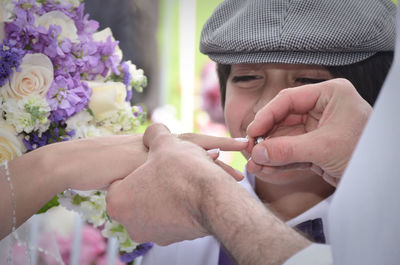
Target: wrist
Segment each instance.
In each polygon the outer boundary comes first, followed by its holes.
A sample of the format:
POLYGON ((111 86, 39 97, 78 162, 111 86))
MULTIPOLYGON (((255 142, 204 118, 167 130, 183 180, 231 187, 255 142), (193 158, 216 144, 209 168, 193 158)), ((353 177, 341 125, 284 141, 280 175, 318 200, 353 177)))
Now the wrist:
POLYGON ((233 256, 239 264, 281 264, 293 255, 311 243, 295 231, 287 226, 267 209, 264 205, 257 201, 239 184, 229 178, 221 178, 212 183, 207 183, 206 193, 201 195, 203 199, 200 207, 201 225, 211 234, 218 238, 218 239, 233 256))
POLYGON ((27 154, 31 156, 30 157, 31 162, 35 166, 37 173, 34 174, 44 182, 44 183, 55 195, 67 189, 68 189, 69 185, 67 175, 65 175, 64 165, 69 164, 69 162, 64 159, 59 159, 59 154, 58 149, 59 143, 55 143, 40 148, 27 154))

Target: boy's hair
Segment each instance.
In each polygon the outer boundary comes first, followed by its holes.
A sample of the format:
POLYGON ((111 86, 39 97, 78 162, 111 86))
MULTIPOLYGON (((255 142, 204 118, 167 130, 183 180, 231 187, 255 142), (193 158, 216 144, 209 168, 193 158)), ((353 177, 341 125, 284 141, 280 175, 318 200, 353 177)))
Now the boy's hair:
MULTIPOLYGON (((355 87, 360 95, 372 106, 373 106, 392 63, 393 57, 393 52, 378 52, 367 59, 353 64, 340 66, 324 66, 332 75, 335 78, 344 78, 349 80, 355 87)), ((220 84, 221 100, 223 108, 225 104, 226 88, 227 82, 231 69, 231 65, 217 63, 217 72, 220 84)))

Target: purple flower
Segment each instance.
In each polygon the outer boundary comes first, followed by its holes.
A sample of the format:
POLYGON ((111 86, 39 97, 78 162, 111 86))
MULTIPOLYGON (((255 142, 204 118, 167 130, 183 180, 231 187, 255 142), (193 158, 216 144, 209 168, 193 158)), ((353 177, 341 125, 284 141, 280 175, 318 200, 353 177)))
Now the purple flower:
POLYGON ((51 112, 50 119, 55 122, 64 121, 76 113, 87 107, 90 99, 91 91, 88 86, 85 82, 81 82, 79 75, 72 77, 68 75, 64 76, 59 74, 55 79, 47 94, 47 100, 51 108, 51 112))
POLYGON ((124 61, 121 65, 122 75, 122 80, 125 86, 126 86, 127 92, 126 101, 129 103, 132 97, 132 92, 130 82, 131 84, 131 75, 129 69, 129 65, 125 62, 124 61))
POLYGON ((144 255, 152 248, 154 244, 151 242, 147 242, 149 243, 144 243, 137 246, 135 250, 134 249, 131 253, 127 253, 120 256, 120 260, 123 262, 127 263, 132 261, 136 258, 144 255))
POLYGON ((53 143, 62 141, 66 141, 70 139, 75 135, 75 131, 69 131, 69 132, 65 130, 65 125, 52 123, 49 129, 41 135, 39 135, 35 132, 31 133, 30 134, 25 136, 22 140, 28 152, 36 149, 45 145, 53 143))
POLYGON ((19 71, 19 66, 25 53, 22 49, 17 48, 14 41, 7 42, 4 40, 2 44, 0 46, 0 87, 1 87, 8 81, 9 81, 12 74, 15 70, 19 71))

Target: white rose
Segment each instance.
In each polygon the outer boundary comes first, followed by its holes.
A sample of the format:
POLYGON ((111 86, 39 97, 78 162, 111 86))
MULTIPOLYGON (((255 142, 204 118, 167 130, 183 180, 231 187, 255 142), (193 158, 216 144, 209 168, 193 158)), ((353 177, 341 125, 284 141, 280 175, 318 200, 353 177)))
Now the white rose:
POLYGON ((2 89, 3 95, 7 98, 15 98, 19 99, 25 96, 33 94, 37 94, 45 98, 47 92, 50 87, 54 77, 53 66, 50 60, 46 55, 38 53, 39 54, 26 54, 24 57, 20 66, 21 70, 20 72, 14 72, 11 78, 11 82, 7 83, 2 89))
POLYGON ((101 121, 110 116, 110 113, 123 109, 124 107, 126 96, 127 95, 126 88, 124 84, 120 82, 108 82, 104 83, 100 82, 92 82, 87 82, 89 86, 92 90, 92 95, 90 100, 89 107, 93 113, 97 121, 101 121))
MULTIPOLYGON (((110 28, 105 28, 104 30, 94 33, 93 36, 94 41, 99 42, 101 41, 104 42, 106 41, 108 37, 111 37, 111 39, 114 43, 115 40, 113 36, 112 32, 110 28)), ((119 58, 121 62, 123 55, 122 50, 120 49, 118 45, 117 45, 114 52, 119 58)))
POLYGON ((4 162, 2 161, 7 160, 9 161, 12 160, 18 156, 20 156, 24 150, 24 148, 20 140, 16 135, 16 133, 14 129, 8 124, 4 121, 0 119, 0 162, 4 162))
POLYGON ((52 25, 56 25, 60 26, 62 31, 58 37, 59 41, 60 40, 67 38, 71 40, 73 42, 78 42, 78 38, 77 31, 74 21, 70 18, 60 11, 51 11, 39 17, 36 17, 35 22, 35 26, 41 25, 47 29, 52 25))

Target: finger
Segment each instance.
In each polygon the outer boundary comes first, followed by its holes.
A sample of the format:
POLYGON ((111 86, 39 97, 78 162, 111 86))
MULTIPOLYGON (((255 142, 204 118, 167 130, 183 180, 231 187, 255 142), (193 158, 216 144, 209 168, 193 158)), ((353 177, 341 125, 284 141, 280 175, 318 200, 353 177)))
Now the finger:
POLYGON ((251 137, 255 137, 266 134, 270 130, 277 124, 282 121, 291 114, 303 114, 313 109, 320 95, 322 83, 315 84, 292 88, 284 89, 271 101, 267 105, 257 112, 254 120, 248 127, 247 133, 251 137))
POLYGON ((257 164, 252 161, 252 159, 250 159, 247 164, 246 167, 246 169, 248 172, 256 175, 257 173, 261 172, 261 171, 263 167, 263 166, 257 164))
POLYGON ((267 139, 258 144, 253 148, 251 156, 253 162, 260 165, 269 166, 282 166, 290 164, 308 162, 314 163, 314 162, 319 160, 317 156, 321 154, 321 150, 325 153, 324 144, 318 141, 318 135, 313 132, 294 136, 284 136, 267 139))
POLYGON ((154 145, 156 143, 164 142, 163 143, 163 145, 167 145, 169 141, 173 141, 176 139, 170 133, 169 129, 164 125, 159 123, 155 123, 155 124, 150 125, 146 130, 143 136, 143 144, 148 148, 149 148, 153 145, 153 148, 157 148, 154 145), (164 138, 160 142, 160 137, 164 138))
POLYGON ((219 137, 201 134, 185 133, 178 136, 181 140, 189 141, 193 143, 198 145, 207 150, 212 149, 219 148, 224 151, 238 151, 242 150, 246 148, 249 142, 247 138, 237 138, 219 137))
POLYGON ((214 160, 215 160, 219 157, 220 151, 220 149, 218 148, 214 149, 207 150, 207 153, 211 159, 212 158, 214 160))
POLYGON ((219 160, 216 160, 215 163, 221 167, 225 172, 232 176, 235 180, 239 181, 243 180, 244 176, 243 177, 242 173, 241 173, 230 166, 219 160))
POLYGON ((337 187, 339 180, 339 179, 329 175, 329 174, 320 167, 316 165, 312 165, 311 170, 322 177, 325 181, 334 187, 337 187))

